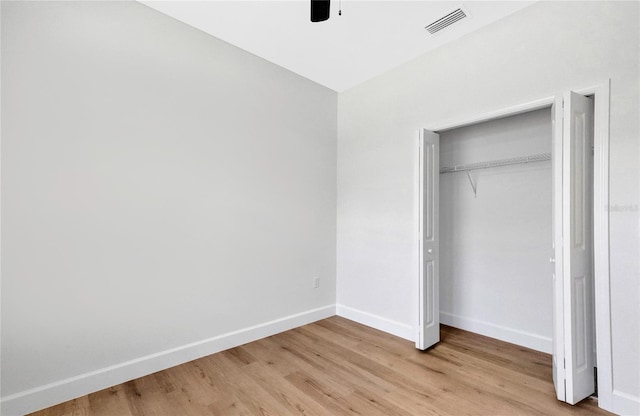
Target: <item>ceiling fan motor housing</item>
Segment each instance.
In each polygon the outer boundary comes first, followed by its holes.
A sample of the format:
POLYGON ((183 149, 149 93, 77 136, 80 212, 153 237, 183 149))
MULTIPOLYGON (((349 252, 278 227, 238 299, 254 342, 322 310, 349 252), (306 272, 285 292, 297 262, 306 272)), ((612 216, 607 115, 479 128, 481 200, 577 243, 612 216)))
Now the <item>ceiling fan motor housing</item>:
POLYGON ((324 21, 329 19, 330 13, 330 0, 311 0, 311 22, 319 22, 324 21))

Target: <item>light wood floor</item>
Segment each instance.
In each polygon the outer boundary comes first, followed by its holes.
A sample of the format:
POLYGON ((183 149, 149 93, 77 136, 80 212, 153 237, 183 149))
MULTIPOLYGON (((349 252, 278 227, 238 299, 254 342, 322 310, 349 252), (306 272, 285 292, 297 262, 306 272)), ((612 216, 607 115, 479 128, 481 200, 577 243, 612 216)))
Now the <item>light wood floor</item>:
POLYGON ((592 400, 586 400, 575 407, 556 401, 552 383, 551 360, 549 355, 449 327, 442 326, 442 342, 426 352, 416 351, 412 343, 339 317, 334 317, 194 361, 101 391, 33 414, 39 416, 106 416, 259 415, 401 415, 608 415, 592 400))

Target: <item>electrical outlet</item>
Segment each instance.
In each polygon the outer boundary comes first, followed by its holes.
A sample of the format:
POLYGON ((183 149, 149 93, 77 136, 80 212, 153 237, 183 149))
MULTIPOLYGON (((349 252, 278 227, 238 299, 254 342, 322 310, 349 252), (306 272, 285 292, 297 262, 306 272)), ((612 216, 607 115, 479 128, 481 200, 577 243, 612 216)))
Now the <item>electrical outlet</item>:
POLYGON ((313 280, 313 288, 319 288, 320 284, 320 278, 318 277, 314 277, 313 280))

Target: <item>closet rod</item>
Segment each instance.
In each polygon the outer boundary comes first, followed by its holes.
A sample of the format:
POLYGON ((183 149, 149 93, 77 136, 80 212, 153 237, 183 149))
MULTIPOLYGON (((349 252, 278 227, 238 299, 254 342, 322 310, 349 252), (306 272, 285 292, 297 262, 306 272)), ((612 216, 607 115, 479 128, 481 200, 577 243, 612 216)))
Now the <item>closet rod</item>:
POLYGON ((440 173, 447 173, 483 169, 506 166, 551 160, 551 153, 544 153, 528 156, 511 158, 485 162, 481 162, 454 166, 450 167, 444 167, 440 169, 440 173))

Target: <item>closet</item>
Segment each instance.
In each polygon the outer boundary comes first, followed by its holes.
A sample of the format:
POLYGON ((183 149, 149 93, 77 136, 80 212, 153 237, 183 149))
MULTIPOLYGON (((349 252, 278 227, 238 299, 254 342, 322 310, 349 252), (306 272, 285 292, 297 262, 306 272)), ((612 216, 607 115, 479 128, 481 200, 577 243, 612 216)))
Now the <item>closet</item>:
POLYGON ((607 386, 610 373, 610 349, 606 348, 610 333, 606 324, 608 291, 606 215, 601 203, 609 191, 606 186, 607 104, 606 87, 598 87, 601 104, 595 106, 595 98, 568 91, 562 95, 515 107, 513 112, 500 111, 494 115, 440 129, 438 133, 421 128, 418 143, 417 207, 418 215, 418 268, 417 291, 419 300, 416 347, 424 350, 439 342, 439 323, 446 324, 552 354, 554 383, 558 399, 573 404, 593 393, 596 385, 596 356, 604 358, 607 386), (596 325, 601 335, 596 341, 596 325), (596 302, 600 310, 596 317, 596 302))
POLYGON ((552 237, 551 111, 548 108, 450 130, 440 133, 439 217, 440 239, 440 323, 480 333, 509 342, 550 353, 552 346, 552 271, 549 260, 552 237))

